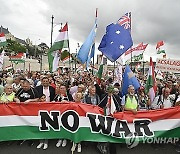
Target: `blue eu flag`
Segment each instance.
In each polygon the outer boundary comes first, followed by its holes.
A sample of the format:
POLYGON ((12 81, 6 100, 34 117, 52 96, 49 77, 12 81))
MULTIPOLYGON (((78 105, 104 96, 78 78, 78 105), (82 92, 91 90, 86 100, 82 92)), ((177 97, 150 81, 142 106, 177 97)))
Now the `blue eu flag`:
POLYGON ((128 93, 128 89, 129 85, 133 85, 136 91, 140 86, 139 81, 137 79, 134 74, 131 70, 129 66, 127 65, 125 69, 125 71, 123 75, 122 91, 122 95, 126 95, 128 93))
POLYGON ((98 48, 103 54, 104 55, 112 62, 116 61, 120 56, 130 48, 133 44, 133 43, 129 29, 127 29, 123 26, 117 23, 118 24, 111 24, 106 27, 106 33, 103 37, 101 42, 98 48))

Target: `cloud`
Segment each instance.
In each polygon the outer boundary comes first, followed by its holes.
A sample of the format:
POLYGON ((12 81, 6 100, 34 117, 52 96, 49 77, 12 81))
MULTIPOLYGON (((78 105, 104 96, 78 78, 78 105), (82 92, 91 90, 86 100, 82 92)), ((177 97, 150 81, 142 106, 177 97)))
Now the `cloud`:
POLYGON ((30 37, 32 40, 36 40, 40 38, 49 45, 50 41, 51 15, 54 15, 54 23, 58 25, 54 27, 53 40, 54 40, 58 33, 58 30, 60 27, 59 23, 63 23, 68 22, 69 26, 69 34, 71 46, 71 51, 74 52, 77 47, 77 43, 78 41, 81 45, 87 37, 93 26, 95 19, 95 9, 98 8, 98 27, 96 41, 97 47, 101 39, 105 32, 106 26, 111 23, 116 21, 123 15, 127 12, 132 11, 132 36, 135 45, 141 42, 149 43, 149 45, 146 52, 151 54, 145 54, 155 56, 156 53, 155 48, 156 43, 160 40, 164 40, 167 53, 170 57, 180 57, 180 51, 179 53, 180 43, 180 20, 179 16, 180 12, 180 0, 153 0, 149 1, 139 0, 124 0, 118 1, 108 0, 93 0, 89 1, 81 0, 55 0, 51 1, 47 0, 36 0, 32 1, 18 0, 20 1, 13 0, 5 1, 7 0, 2 0, 0 7, 0 15, 1 23, 10 29, 14 35, 24 38, 30 37))

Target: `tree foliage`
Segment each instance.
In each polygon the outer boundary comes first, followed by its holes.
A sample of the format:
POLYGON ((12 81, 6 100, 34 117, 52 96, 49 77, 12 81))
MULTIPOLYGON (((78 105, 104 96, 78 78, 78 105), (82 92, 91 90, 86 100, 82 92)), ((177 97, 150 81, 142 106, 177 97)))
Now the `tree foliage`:
POLYGON ((10 53, 15 52, 13 53, 26 52, 26 47, 25 47, 16 41, 9 39, 7 39, 7 46, 5 48, 6 51, 10 53))

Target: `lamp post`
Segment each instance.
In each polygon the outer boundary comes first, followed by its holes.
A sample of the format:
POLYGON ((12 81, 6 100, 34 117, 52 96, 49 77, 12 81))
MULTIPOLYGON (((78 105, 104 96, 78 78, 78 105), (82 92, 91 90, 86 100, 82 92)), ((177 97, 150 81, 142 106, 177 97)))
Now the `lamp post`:
POLYGON ((52 19, 51 26, 51 43, 50 44, 52 48, 52 41, 53 29, 53 24, 54 16, 52 14, 51 21, 52 19))
POLYGON ((40 72, 42 72, 43 59, 43 57, 42 59, 45 47, 43 45, 41 48, 40 61, 40 72))

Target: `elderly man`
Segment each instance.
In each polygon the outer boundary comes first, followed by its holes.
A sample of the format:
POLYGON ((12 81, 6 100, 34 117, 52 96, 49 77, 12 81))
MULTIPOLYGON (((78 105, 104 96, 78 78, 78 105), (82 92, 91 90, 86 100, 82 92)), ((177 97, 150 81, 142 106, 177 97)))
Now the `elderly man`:
POLYGON ((38 86, 35 88, 38 92, 40 96, 43 94, 47 95, 46 96, 46 102, 48 102, 53 101, 53 100, 55 96, 55 89, 51 86, 50 85, 48 77, 47 78, 46 76, 42 78, 41 82, 42 82, 40 86, 38 86))
POLYGON ((91 87, 90 85, 88 92, 89 90, 89 93, 85 95, 84 100, 83 98, 83 102, 88 104, 97 105, 100 103, 100 99, 98 95, 96 93, 96 87, 92 85, 91 87))
POLYGON ((152 108, 155 109, 169 108, 173 106, 173 104, 170 99, 169 94, 170 96, 170 89, 168 88, 163 88, 162 91, 162 95, 158 95, 154 100, 152 104, 152 108))
POLYGON ((22 85, 22 88, 19 89, 15 95, 20 101, 20 102, 24 102, 26 103, 31 102, 35 102, 39 100, 39 95, 36 89, 35 89, 30 86, 30 82, 27 80, 25 80, 22 85))
POLYGON ((137 97, 135 93, 135 89, 133 85, 129 85, 128 90, 128 94, 124 95, 122 99, 122 102, 121 103, 124 108, 125 111, 130 111, 134 114, 136 114, 138 109, 138 101, 137 97))

